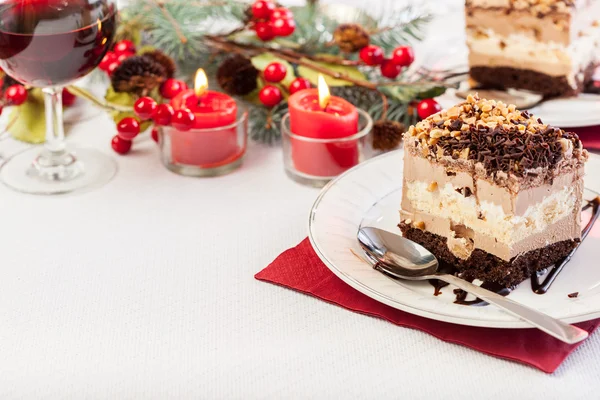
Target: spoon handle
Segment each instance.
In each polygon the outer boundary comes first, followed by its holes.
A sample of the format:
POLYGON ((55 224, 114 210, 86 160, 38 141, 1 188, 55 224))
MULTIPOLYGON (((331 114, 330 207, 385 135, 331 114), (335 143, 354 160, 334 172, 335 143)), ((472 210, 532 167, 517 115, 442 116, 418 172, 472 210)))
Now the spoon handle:
POLYGON ((529 323, 533 326, 562 341, 569 344, 574 344, 580 342, 588 337, 588 332, 575 326, 570 325, 541 312, 511 300, 505 297, 459 278, 455 276, 447 274, 439 274, 434 277, 455 286, 479 298, 504 310, 509 313, 529 323))

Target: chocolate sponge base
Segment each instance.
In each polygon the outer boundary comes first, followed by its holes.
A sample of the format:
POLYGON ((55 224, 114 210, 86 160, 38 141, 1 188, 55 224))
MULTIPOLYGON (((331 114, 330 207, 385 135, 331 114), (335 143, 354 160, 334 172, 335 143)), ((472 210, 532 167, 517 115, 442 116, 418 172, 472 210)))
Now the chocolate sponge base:
POLYGON ((578 88, 573 88, 569 82, 566 76, 551 76, 536 71, 506 67, 483 67, 479 66, 470 68, 470 74, 471 78, 484 88, 504 89, 509 88, 522 89, 542 94, 545 97, 572 96, 582 92, 586 85, 592 78, 595 69, 595 65, 590 65, 584 72, 581 80, 576 82, 578 88))
POLYGON ((399 226, 402 232, 403 236, 423 246, 434 254, 443 266, 455 268, 462 278, 468 280, 477 279, 486 282, 493 282, 508 288, 514 287, 530 277, 535 272, 551 266, 566 257, 578 244, 578 240, 568 240, 555 243, 542 248, 531 251, 516 257, 509 261, 503 260, 480 249, 475 249, 467 260, 459 259, 451 253, 447 245, 447 239, 441 236, 415 228, 402 222, 399 226))

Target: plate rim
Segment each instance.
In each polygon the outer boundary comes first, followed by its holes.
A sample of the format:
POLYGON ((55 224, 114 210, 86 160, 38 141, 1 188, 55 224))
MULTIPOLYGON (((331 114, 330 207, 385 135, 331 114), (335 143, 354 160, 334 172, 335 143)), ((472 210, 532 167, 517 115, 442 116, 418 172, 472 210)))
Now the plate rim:
MULTIPOLYGON (((568 129, 583 128, 600 125, 600 114, 597 115, 599 116, 594 118, 590 117, 583 120, 565 119, 564 117, 555 121, 551 121, 550 125, 558 126, 563 129, 568 129), (557 121, 561 123, 556 123, 557 121)), ((455 90, 451 89, 437 98, 444 104, 456 104, 465 100, 456 95, 455 90)), ((579 101, 587 101, 574 97, 567 98, 559 98, 549 99, 548 101, 556 100, 579 101)), ((580 94, 583 95, 588 95, 597 97, 600 102, 600 95, 585 93, 580 94)), ((535 105, 532 109, 543 107, 544 103, 543 101, 542 103, 535 105)), ((548 120, 548 116, 543 117, 544 121, 548 120)))
MULTIPOLYGON (((318 215, 317 210, 324 197, 328 194, 331 188, 356 171, 382 159, 395 156, 400 157, 404 149, 398 149, 372 158, 363 162, 343 173, 328 183, 320 192, 310 209, 308 221, 308 235, 309 241, 315 252, 328 269, 344 282, 359 292, 379 302, 399 310, 418 316, 443 322, 452 323, 460 325, 504 329, 533 329, 530 324, 521 320, 492 321, 484 319, 477 319, 465 317, 461 317, 419 309, 386 296, 371 288, 367 285, 353 278, 337 268, 334 262, 329 260, 317 243, 313 234, 315 216, 318 215)), ((560 320, 569 323, 578 323, 600 318, 600 309, 597 311, 574 315, 560 320)), ((595 158, 600 160, 600 156, 590 154, 595 158)), ((382 279, 391 279, 381 275, 382 279)))

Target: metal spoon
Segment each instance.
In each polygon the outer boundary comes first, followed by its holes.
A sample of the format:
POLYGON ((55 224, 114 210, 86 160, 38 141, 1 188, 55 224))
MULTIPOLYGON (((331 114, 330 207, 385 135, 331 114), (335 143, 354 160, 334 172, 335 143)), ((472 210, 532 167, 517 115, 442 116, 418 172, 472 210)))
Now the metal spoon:
POLYGON ((517 317, 548 334, 566 343, 572 344, 580 342, 588 337, 588 332, 582 329, 565 323, 538 311, 513 301, 500 295, 461 279, 453 275, 438 273, 438 262, 435 256, 422 246, 399 235, 376 228, 366 227, 360 229, 358 233, 358 241, 369 257, 375 263, 374 268, 395 279, 414 280, 422 280, 437 279, 453 285, 517 317))

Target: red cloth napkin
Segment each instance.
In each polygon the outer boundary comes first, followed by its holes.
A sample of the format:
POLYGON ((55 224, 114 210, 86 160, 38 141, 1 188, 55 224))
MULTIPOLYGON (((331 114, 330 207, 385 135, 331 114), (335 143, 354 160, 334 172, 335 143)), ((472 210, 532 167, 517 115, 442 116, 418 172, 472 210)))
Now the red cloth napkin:
MULTIPOLYGON (((567 345, 548 335, 534 329, 499 329, 472 327, 447 323, 421 317, 404 312, 378 302, 357 291, 343 282, 328 269, 317 256, 307 238, 297 246, 282 253, 276 260, 255 276, 256 279, 276 284, 305 293, 356 312, 378 317, 400 326, 422 330, 444 341, 463 345, 491 355, 528 364, 548 373, 552 373, 578 345, 567 345)), ((600 325, 600 320, 576 324, 591 333, 600 325)))
POLYGON ((600 150, 600 126, 593 126, 591 127, 578 128, 570 129, 566 129, 569 131, 573 131, 578 134, 585 148, 589 150, 600 150))

